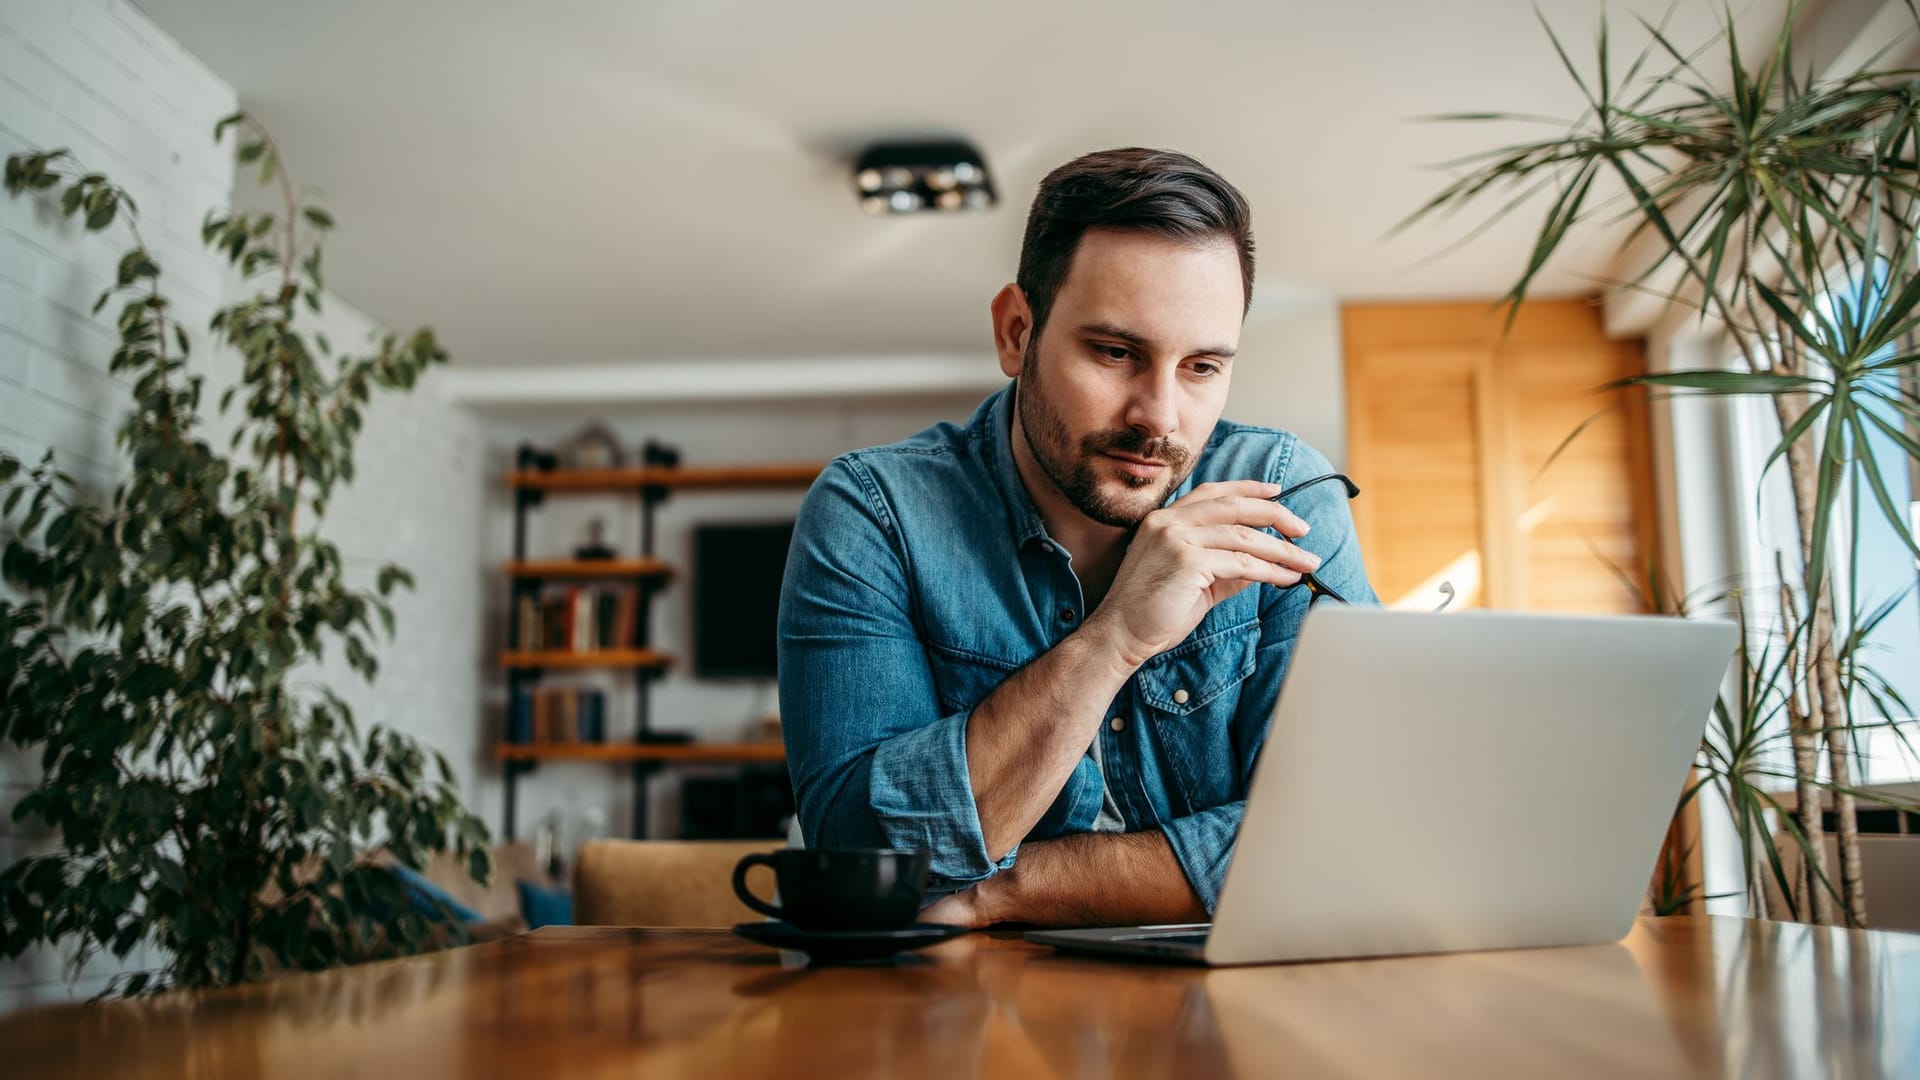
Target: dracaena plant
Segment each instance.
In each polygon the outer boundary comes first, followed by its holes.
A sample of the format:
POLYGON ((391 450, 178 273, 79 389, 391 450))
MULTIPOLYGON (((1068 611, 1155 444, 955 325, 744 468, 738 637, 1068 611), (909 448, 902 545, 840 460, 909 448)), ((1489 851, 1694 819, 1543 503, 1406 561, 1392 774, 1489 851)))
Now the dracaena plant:
MULTIPOLYGON (((1554 252, 1598 218, 1633 221, 1632 235, 1658 241, 1643 273, 1617 287, 1650 293, 1722 330, 1735 358, 1732 369, 1672 371, 1625 380, 1661 393, 1742 396, 1765 401, 1778 437, 1765 468, 1785 467, 1797 530, 1774 581, 1740 585, 1749 610, 1757 596, 1778 613, 1751 627, 1773 641, 1743 648, 1741 691, 1722 700, 1700 760, 1702 781, 1723 793, 1738 831, 1756 900, 1764 879, 1777 879, 1795 918, 1866 924, 1855 806, 1858 735, 1869 726, 1891 727, 1905 741, 1913 724, 1910 705, 1864 661, 1866 638, 1890 611, 1888 598, 1861 595, 1857 548, 1835 543, 1837 521, 1881 514, 1918 558, 1912 523, 1890 495, 1884 479, 1920 456, 1915 334, 1920 321, 1919 175, 1920 71, 1875 68, 1814 78, 1797 62, 1792 47, 1798 4, 1790 5, 1774 47, 1757 64, 1743 64, 1730 14, 1721 39, 1726 63, 1711 65, 1673 45, 1659 26, 1640 19, 1645 45, 1623 71, 1613 66, 1605 21, 1598 36, 1597 77, 1583 76, 1549 26, 1548 37, 1585 99, 1584 114, 1549 137, 1468 157, 1463 173, 1413 216, 1414 220, 1500 195, 1502 215, 1542 192, 1550 201, 1526 264, 1505 299, 1517 307, 1554 252), (1836 812, 1839 867, 1828 867, 1823 838, 1822 804, 1836 812), (1779 860, 1771 834, 1776 827, 1800 849, 1797 872, 1779 860), (1785 822, 1774 790, 1795 787, 1798 814, 1785 822), (1789 767, 1763 766, 1784 732, 1789 767), (1837 602, 1836 580, 1850 586, 1837 602)), ((1446 119, 1531 121, 1519 114, 1470 114, 1446 119)))
POLYGON ((383 566, 371 590, 348 584, 340 552, 319 531, 330 497, 352 478, 355 441, 374 395, 405 392, 445 355, 429 330, 381 339, 370 356, 341 355, 309 325, 323 304, 320 238, 333 222, 324 209, 295 195, 270 136, 242 113, 218 124, 215 139, 234 128, 238 160, 278 189, 281 213, 209 212, 203 240, 240 271, 245 297, 213 314, 206 335, 242 361, 212 416, 187 356, 193 337, 172 314, 158 261, 140 238, 134 201, 104 176, 85 171, 67 150, 13 154, 4 167, 9 196, 47 200, 90 233, 122 228, 133 242, 94 309, 116 309, 119 341, 109 369, 132 384, 132 408, 116 432, 125 475, 108 493, 77 485, 49 452, 35 467, 1 454, 0 744, 38 758, 42 776, 15 806, 14 819, 44 824, 58 843, 0 870, 0 955, 17 956, 34 943, 66 943, 77 966, 103 950, 123 958, 144 942, 164 957, 161 967, 116 979, 116 991, 236 984, 278 969, 312 969, 413 950, 442 937, 375 857, 380 850, 416 868, 434 851, 459 851, 477 880, 491 873, 485 826, 462 807, 445 758, 386 728, 359 728, 345 700, 313 677, 325 650, 337 647, 360 677, 376 677, 375 635, 394 631, 389 593, 412 582, 401 567, 383 566))

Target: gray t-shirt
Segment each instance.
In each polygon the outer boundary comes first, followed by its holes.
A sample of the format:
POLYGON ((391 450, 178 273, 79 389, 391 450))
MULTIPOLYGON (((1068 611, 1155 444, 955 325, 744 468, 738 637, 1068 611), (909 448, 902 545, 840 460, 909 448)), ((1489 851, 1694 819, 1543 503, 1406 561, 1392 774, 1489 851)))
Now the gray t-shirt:
POLYGON ((1125 832, 1125 824, 1111 790, 1105 771, 1100 736, 1096 734, 1089 748, 1089 754, 1092 758, 1101 777, 1103 788, 1102 806, 1091 827, 1094 832, 1125 832))

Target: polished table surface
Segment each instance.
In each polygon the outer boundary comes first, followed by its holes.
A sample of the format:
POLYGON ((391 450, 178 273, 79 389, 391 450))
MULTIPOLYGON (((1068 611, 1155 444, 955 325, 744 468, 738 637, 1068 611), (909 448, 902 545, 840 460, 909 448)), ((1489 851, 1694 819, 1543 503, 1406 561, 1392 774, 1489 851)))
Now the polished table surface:
POLYGON ((890 967, 820 968, 718 931, 556 927, 480 946, 226 990, 40 1009, 0 1018, 0 1073, 9 1076, 366 1076, 395 1077, 577 1075, 728 1077, 754 1075, 913 1077, 1186 1076, 1920 1076, 1920 935, 1852 931, 1720 918, 1643 920, 1620 945, 1205 970, 1071 958, 1003 934, 970 934, 890 967))

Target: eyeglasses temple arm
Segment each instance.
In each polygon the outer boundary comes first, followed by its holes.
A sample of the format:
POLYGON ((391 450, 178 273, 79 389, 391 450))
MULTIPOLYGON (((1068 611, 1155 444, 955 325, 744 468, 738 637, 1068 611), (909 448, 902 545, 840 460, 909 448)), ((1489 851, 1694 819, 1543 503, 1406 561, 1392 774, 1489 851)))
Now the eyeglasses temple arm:
POLYGON ((1348 498, 1353 499, 1361 492, 1356 484, 1343 474, 1337 473, 1330 473, 1306 480, 1284 489, 1273 497, 1271 501, 1281 501, 1301 491, 1318 484, 1332 480, 1339 480, 1346 489, 1348 498))

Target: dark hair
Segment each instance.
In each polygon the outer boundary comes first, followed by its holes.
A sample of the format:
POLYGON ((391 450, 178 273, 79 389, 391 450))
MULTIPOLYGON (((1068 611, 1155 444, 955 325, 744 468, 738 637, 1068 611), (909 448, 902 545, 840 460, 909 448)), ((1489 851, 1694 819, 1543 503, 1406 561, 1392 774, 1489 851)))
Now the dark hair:
POLYGON ((1090 229, 1138 230, 1187 241, 1228 240, 1236 247, 1241 266, 1246 308, 1250 308, 1254 275, 1254 248, 1248 203, 1234 185, 1194 158, 1177 152, 1134 147, 1089 153, 1055 169, 1041 182, 1029 212, 1016 280, 1032 309, 1036 339, 1067 276, 1081 237, 1090 229))

